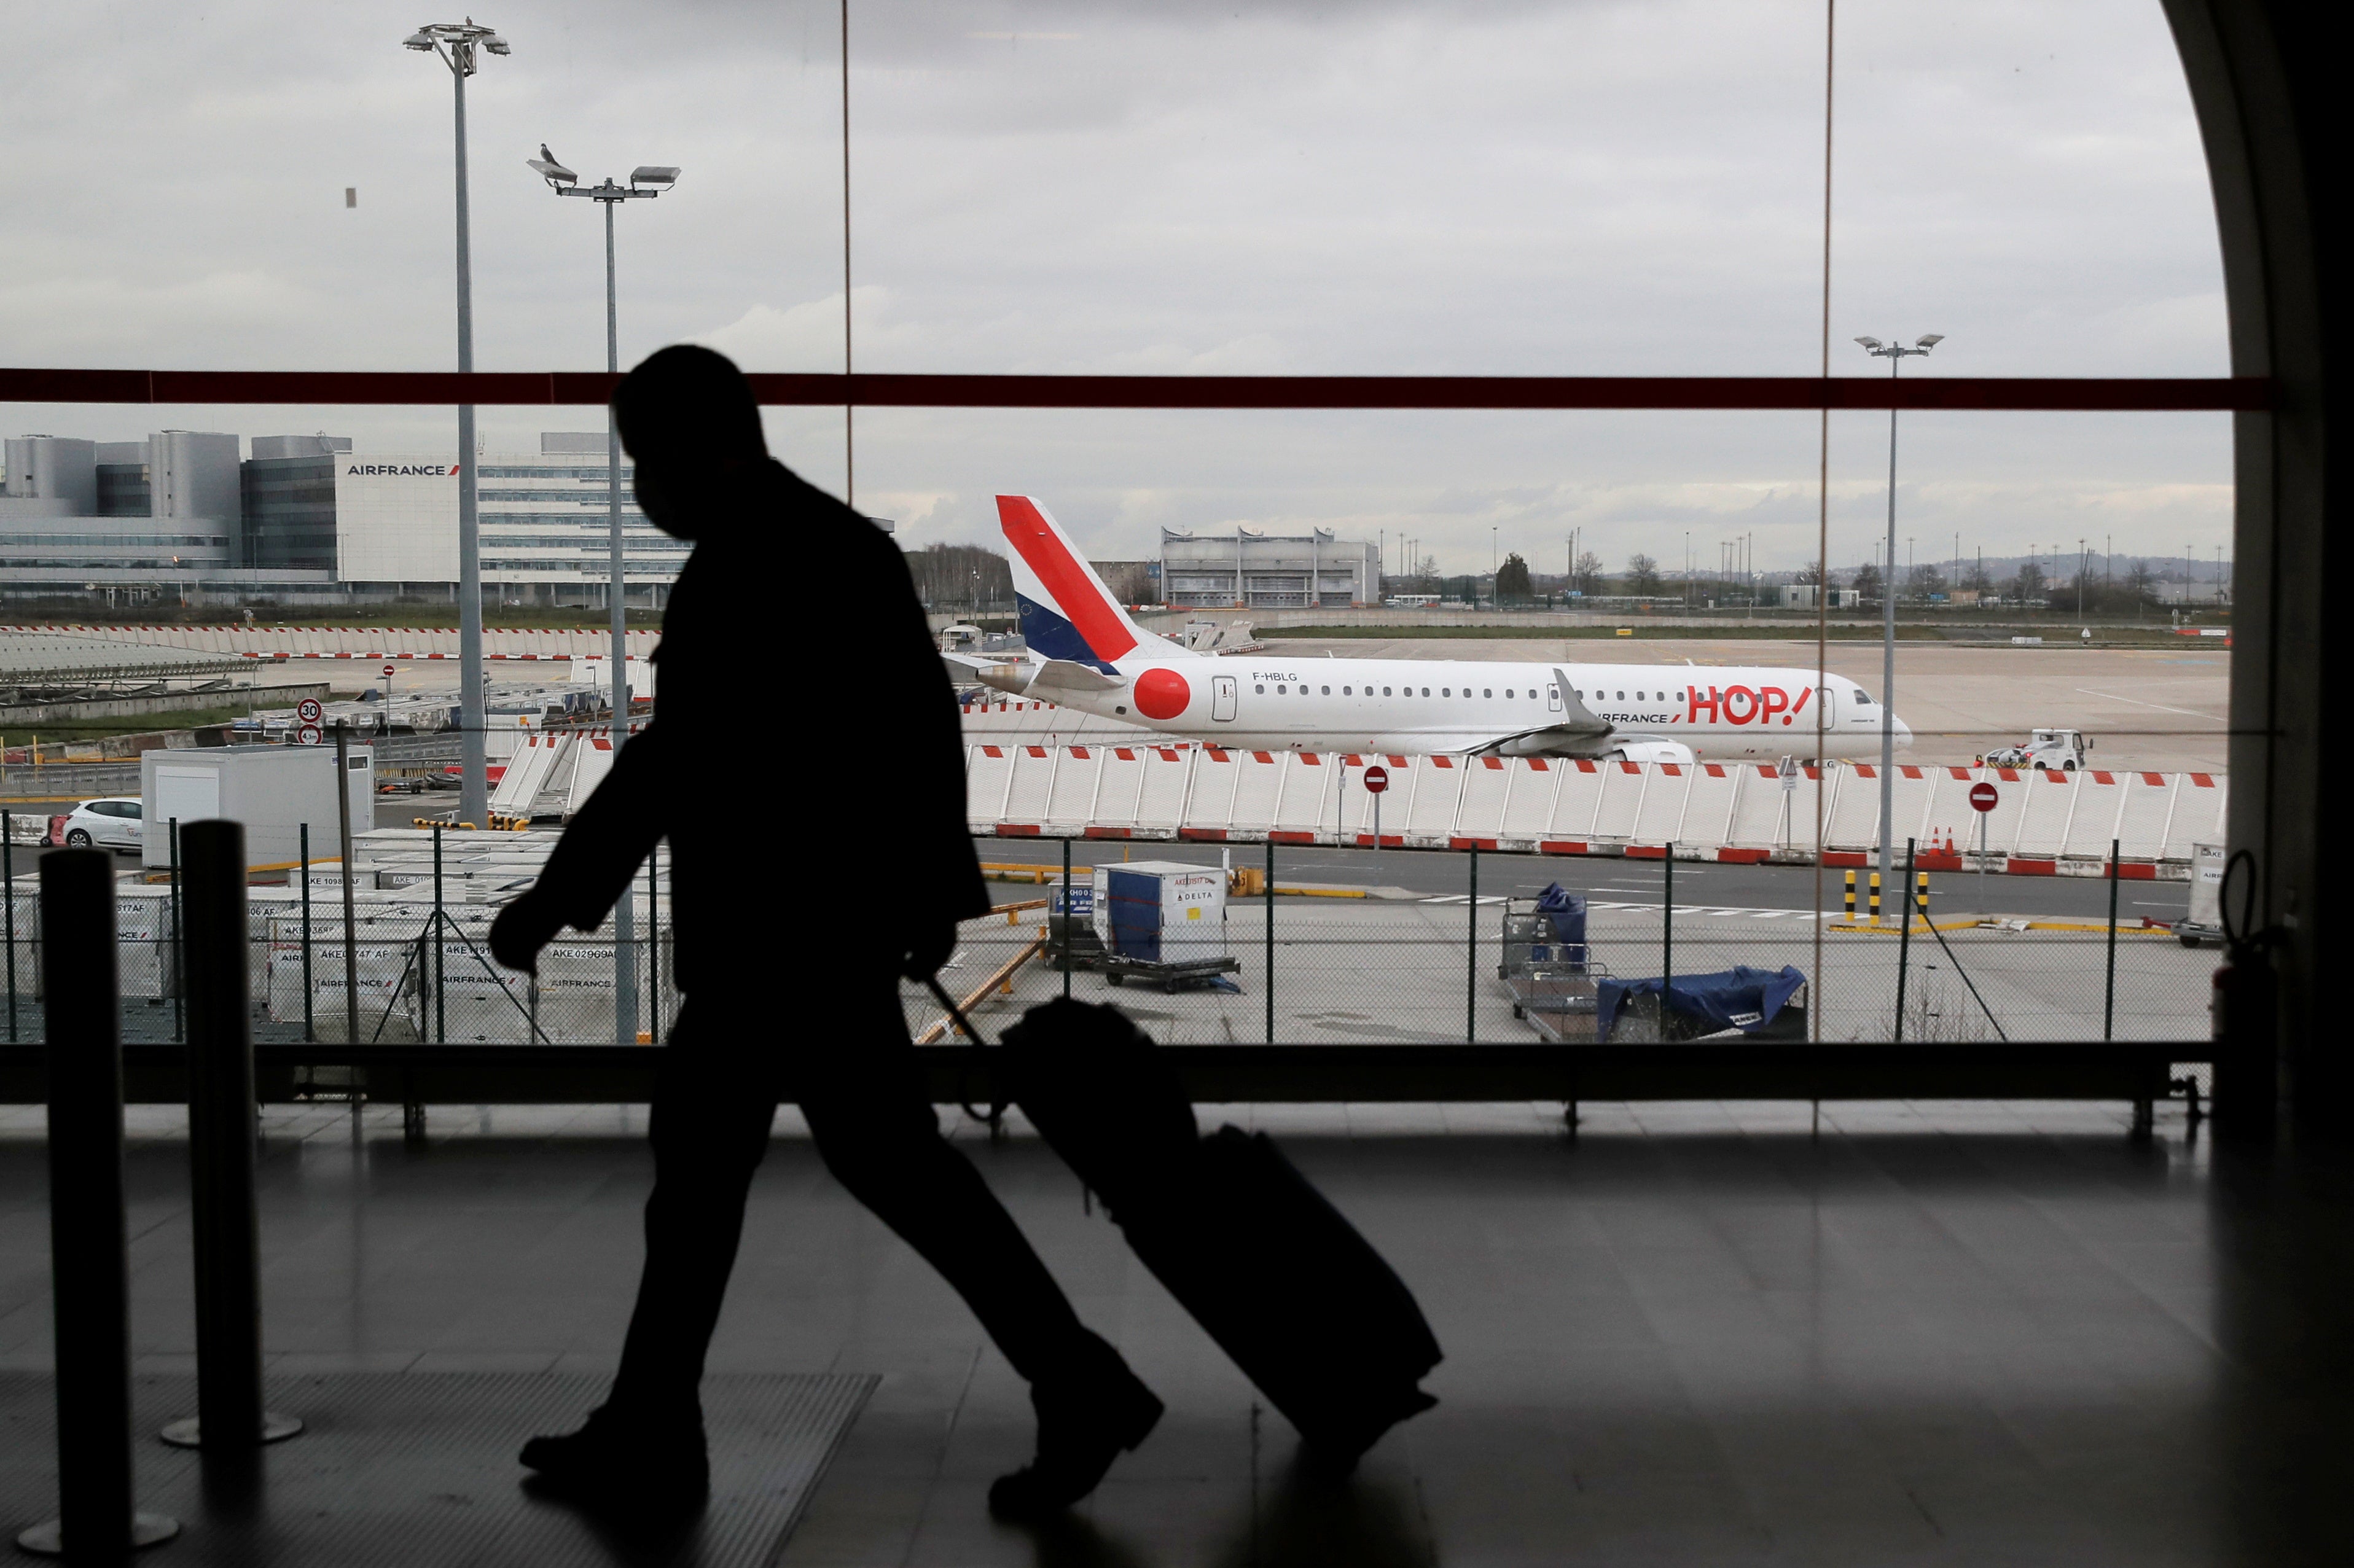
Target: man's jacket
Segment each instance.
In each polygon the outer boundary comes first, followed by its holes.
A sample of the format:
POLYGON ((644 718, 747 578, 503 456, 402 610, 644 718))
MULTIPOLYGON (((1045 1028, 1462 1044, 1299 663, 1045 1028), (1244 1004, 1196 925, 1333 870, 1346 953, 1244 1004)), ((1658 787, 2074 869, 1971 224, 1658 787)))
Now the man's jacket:
POLYGON ((720 518, 696 518, 698 542, 673 589, 656 653, 658 716, 620 749, 612 770, 566 829, 535 888, 567 924, 590 930, 600 925, 659 839, 668 839, 676 976, 681 988, 744 986, 791 991, 824 985, 832 968, 896 966, 910 921, 970 917, 991 906, 967 827, 960 713, 900 552, 887 535, 772 461, 748 476, 720 518))

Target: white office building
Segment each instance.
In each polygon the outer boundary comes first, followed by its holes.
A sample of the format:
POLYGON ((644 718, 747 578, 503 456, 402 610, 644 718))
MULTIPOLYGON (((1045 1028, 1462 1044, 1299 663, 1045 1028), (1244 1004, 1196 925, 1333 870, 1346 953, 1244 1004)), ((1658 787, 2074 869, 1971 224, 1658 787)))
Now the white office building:
POLYGON ((1371 543, 1341 541, 1330 531, 1315 530, 1304 536, 1272 535, 1238 526, 1232 535, 1203 535, 1163 529, 1161 536, 1161 580, 1167 603, 1175 608, 1346 608, 1378 602, 1382 569, 1377 547, 1371 543))

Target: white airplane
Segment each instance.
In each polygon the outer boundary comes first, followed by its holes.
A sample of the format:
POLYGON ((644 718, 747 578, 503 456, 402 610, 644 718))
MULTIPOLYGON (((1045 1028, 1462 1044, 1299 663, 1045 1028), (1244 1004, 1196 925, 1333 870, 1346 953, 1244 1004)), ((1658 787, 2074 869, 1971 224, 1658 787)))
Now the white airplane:
MULTIPOLYGON (((1879 754, 1882 709, 1856 682, 1796 668, 1321 658, 1260 652, 1225 657, 1198 653, 1137 626, 1042 504, 1030 496, 997 496, 1028 653, 1021 663, 944 653, 954 667, 991 688, 1199 741, 1238 749, 1565 757, 1664 762, 1813 755, 1817 700, 1825 709, 1824 756, 1871 759, 1879 754)), ((1913 735, 1898 721, 1894 743, 1909 747, 1913 735)))

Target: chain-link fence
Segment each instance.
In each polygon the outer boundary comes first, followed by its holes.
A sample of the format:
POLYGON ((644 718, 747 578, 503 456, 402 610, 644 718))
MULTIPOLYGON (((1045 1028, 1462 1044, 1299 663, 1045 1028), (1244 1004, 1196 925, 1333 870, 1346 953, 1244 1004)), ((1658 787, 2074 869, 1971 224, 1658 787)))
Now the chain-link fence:
MULTIPOLYGON (((1172 849, 1171 861, 1087 863, 1103 846, 1078 843, 1067 912, 1056 863, 1002 889, 998 911, 966 923, 942 981, 990 1027, 1055 994, 1115 1001, 1164 1043, 1628 1041, 1723 1032, 1826 1041, 2203 1040, 2218 948, 2185 948, 2169 930, 2079 919, 1989 922, 1944 911, 1940 888, 1910 929, 1801 908, 1744 908, 1669 898, 1670 868, 1659 863, 1659 896, 1645 900, 1626 885, 1649 868, 1622 858, 1547 865, 1573 893, 1586 882, 1582 942, 1571 943, 1532 900, 1479 890, 1479 853, 1414 857, 1425 887, 1460 875, 1456 893, 1296 884, 1257 845, 1241 871, 1172 849), (1734 971, 1749 971, 1758 999, 1691 1013, 1691 993, 1734 971)), ((315 869, 249 892, 249 987, 259 1040, 589 1044, 665 1039, 678 1010, 665 855, 660 853, 631 895, 623 970, 610 918, 598 933, 560 935, 528 976, 490 959, 486 934, 497 909, 535 878, 552 835, 433 834, 382 832, 355 876, 347 927, 341 869, 315 869)), ((118 885, 117 917, 126 1039, 181 1039, 177 889, 166 879, 118 885)), ((38 1040, 39 899, 33 877, 20 874, 5 904, 10 1039, 38 1040)), ((945 1036, 936 1001, 910 985, 907 1012, 918 1035, 945 1036)), ((1490 854, 1490 886, 1508 881, 1490 854)))
MULTIPOLYGON (((1269 898, 1267 859, 1257 845, 1240 872, 1205 862, 1195 869, 1219 883, 1215 938, 1197 946, 1224 963, 1147 958, 1149 946, 1100 914, 1108 873, 1183 862, 1086 864, 1101 844, 1080 844, 1072 878, 1074 914, 1061 918, 1060 866, 1041 863, 1034 889, 1015 885, 1002 915, 970 923, 942 980, 982 1019, 1002 1022, 1051 995, 1114 1001, 1164 1043, 1480 1042, 1659 1039, 1659 991, 1679 1004, 1714 978, 1746 969, 1763 995, 1797 984, 1772 1017, 1720 1025, 1733 1033, 1827 1041, 2201 1041, 2211 1033, 2209 1001, 2220 949, 2185 948, 2169 928, 2077 918, 1993 921, 1940 911, 1938 878, 1930 878, 1929 913, 1901 931, 1893 911, 1880 921, 1797 908, 1735 907, 1668 898, 1670 871, 1659 866, 1659 897, 1638 901, 1620 887, 1585 899, 1583 949, 1567 950, 1531 900, 1477 891, 1479 853, 1458 853, 1461 892, 1413 895, 1388 888, 1287 887, 1278 847, 1269 898), (1630 993, 1605 1020, 1614 992, 1630 993)), ((946 1033, 937 1002, 911 984, 905 1001, 918 1032, 946 1033)), ((1639 868, 1644 862, 1564 862, 1558 878, 1575 892, 1581 867, 1639 868)), ((1704 1020, 1669 1018, 1666 1038, 1692 1038, 1704 1020)))

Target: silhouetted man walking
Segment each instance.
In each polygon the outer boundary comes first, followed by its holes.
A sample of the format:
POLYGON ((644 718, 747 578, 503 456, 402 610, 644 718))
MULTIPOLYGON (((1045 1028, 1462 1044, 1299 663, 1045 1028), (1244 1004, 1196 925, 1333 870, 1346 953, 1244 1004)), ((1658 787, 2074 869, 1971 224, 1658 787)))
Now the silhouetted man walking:
POLYGON ((1092 1490, 1119 1451, 1141 1442, 1162 1408, 1108 1344, 1087 1330, 970 1162, 940 1137, 898 1001, 897 978, 931 976, 955 948, 958 920, 990 907, 966 826, 960 719, 901 556, 888 536, 769 457, 749 384, 726 357, 695 346, 659 351, 623 379, 614 403, 641 508, 663 532, 695 544, 671 597, 658 652, 659 717, 620 750, 612 771, 569 825, 535 886, 500 914, 489 940, 502 963, 526 969, 560 927, 599 927, 659 838, 671 841, 676 981, 687 997, 660 1067, 651 1122, 657 1181, 645 1210, 645 1269, 609 1402, 575 1435, 533 1438, 521 1461, 560 1486, 597 1500, 673 1504, 702 1496, 708 1479, 697 1386, 740 1236, 747 1194, 780 1099, 797 1100, 829 1170, 956 1287, 1032 1390, 1039 1422, 1037 1457, 991 1488, 991 1509, 1014 1517, 1053 1511, 1092 1490), (852 662, 885 721, 893 756, 861 782, 856 799, 785 799, 771 820, 811 826, 794 860, 825 891, 823 914, 785 924, 744 872, 743 841, 764 831, 762 815, 729 807, 738 780, 789 781, 787 737, 754 698, 777 672, 780 645, 852 662), (779 585, 790 580, 792 609, 779 614, 779 585))

